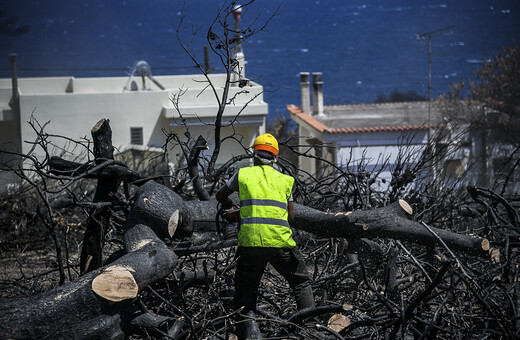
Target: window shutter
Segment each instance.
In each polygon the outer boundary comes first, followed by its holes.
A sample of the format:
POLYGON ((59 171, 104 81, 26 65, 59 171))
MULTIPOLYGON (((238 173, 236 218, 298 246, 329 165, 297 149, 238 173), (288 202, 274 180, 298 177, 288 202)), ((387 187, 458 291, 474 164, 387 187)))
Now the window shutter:
POLYGON ((141 127, 131 127, 130 130, 130 143, 136 145, 143 145, 143 128, 141 127))

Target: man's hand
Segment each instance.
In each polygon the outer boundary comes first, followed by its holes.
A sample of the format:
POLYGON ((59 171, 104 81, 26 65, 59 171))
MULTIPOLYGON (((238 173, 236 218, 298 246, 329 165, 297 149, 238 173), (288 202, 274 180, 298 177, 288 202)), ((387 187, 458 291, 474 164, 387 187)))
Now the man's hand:
POLYGON ((288 209, 288 221, 290 225, 291 225, 294 219, 295 212, 294 211, 294 202, 292 201, 288 201, 288 205, 287 203, 288 209))
POLYGON ((236 205, 234 204, 233 200, 229 197, 233 192, 232 188, 231 190, 227 185, 225 185, 219 189, 216 194, 216 198, 219 203, 221 203, 224 209, 229 209, 236 205))

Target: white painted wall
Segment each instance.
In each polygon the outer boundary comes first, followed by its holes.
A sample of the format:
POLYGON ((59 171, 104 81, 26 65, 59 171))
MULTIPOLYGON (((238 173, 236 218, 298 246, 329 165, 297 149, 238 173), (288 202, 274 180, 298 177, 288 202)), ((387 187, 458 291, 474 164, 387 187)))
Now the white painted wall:
MULTIPOLYGON (((90 130, 101 118, 109 118, 112 131, 113 146, 120 148, 130 143, 130 127, 143 126, 143 144, 150 146, 159 146, 158 141, 157 130, 168 127, 168 122, 161 114, 162 104, 167 102, 166 94, 159 92, 148 93, 144 92, 129 92, 127 93, 69 94, 23 95, 20 101, 22 126, 21 127, 23 139, 32 141, 36 138, 36 134, 26 122, 30 120, 31 115, 42 124, 51 121, 44 130, 50 134, 63 135, 73 139, 79 139, 83 137, 91 139, 90 130)), ((23 142, 23 153, 29 152, 31 145, 23 142)), ((58 143, 59 147, 64 145, 63 141, 58 143)))
POLYGON ((391 173, 398 159, 407 156, 407 163, 412 163, 417 162, 422 153, 426 144, 427 139, 426 130, 412 133, 392 132, 363 133, 355 134, 344 134, 335 138, 338 145, 336 152, 336 164, 345 167, 348 165, 350 170, 355 171, 359 171, 358 165, 369 172, 380 168, 385 161, 388 165, 381 174, 380 179, 386 180, 386 183, 379 183, 381 189, 386 189, 391 178, 391 173))
MULTIPOLYGON (((148 79, 147 86, 151 90, 137 91, 122 91, 128 81, 127 77, 99 78, 78 78, 70 77, 48 78, 19 78, 22 133, 24 141, 34 141, 37 135, 27 123, 32 116, 42 124, 51 121, 44 130, 50 134, 63 135, 73 139, 90 138, 90 129, 102 118, 110 119, 113 135, 113 143, 116 148, 123 148, 130 143, 130 127, 142 127, 144 144, 151 147, 161 147, 166 139, 162 130, 168 131, 173 118, 180 118, 171 101, 171 97, 183 92, 179 99, 179 107, 189 124, 198 124, 200 117, 210 123, 216 115, 218 102, 213 91, 206 87, 205 79, 199 75, 184 75, 182 76, 159 76, 155 77, 167 90, 160 90, 148 79)), ((252 129, 256 132, 265 130, 265 117, 268 112, 267 103, 263 102, 262 86, 252 83, 253 86, 241 89, 235 86, 230 89, 229 98, 235 98, 234 103, 229 104, 224 114, 228 121, 240 112, 239 124, 242 119, 249 123, 243 129, 252 129), (242 110, 246 102, 250 105, 242 110)), ((224 75, 211 75, 217 94, 221 94, 224 75)), ((10 88, 10 79, 0 79, 0 89, 10 88)), ((24 142, 22 152, 27 152, 32 146, 24 142)), ((213 131, 211 126, 203 126, 204 130, 213 131)), ((6 95, 0 98, 2 102, 11 97, 6 95)), ((140 78, 135 78, 140 87, 140 78)))
MULTIPOLYGON (((221 137, 224 138, 233 135, 239 140, 227 139, 222 143, 221 148, 217 162, 217 166, 228 161, 231 157, 241 155, 245 153, 244 147, 248 148, 251 146, 258 135, 264 133, 262 129, 249 126, 243 127, 237 126, 233 129, 228 127, 221 130, 221 137)), ((214 149, 214 131, 199 126, 191 128, 190 131, 192 138, 196 140, 200 134, 208 143, 209 149, 204 151, 203 154, 207 157, 211 157, 214 149)), ((169 161, 175 165, 177 165, 179 158, 182 158, 182 150, 177 146, 169 150, 169 161)), ((179 127, 174 127, 173 131, 183 138, 183 134, 185 130, 179 127)), ((242 164, 250 164, 251 160, 244 160, 242 164)))
MULTIPOLYGON (((320 139, 319 132, 314 129, 309 129, 303 124, 299 124, 299 128, 300 144, 299 151, 304 154, 310 156, 316 156, 316 151, 314 148, 310 147, 310 143, 308 142, 314 138, 320 139)), ((316 161, 314 158, 299 156, 299 168, 307 172, 312 175, 316 173, 316 161)))
MULTIPOLYGON (((159 76, 154 78, 167 89, 161 91, 150 79, 146 80, 146 90, 142 89, 141 77, 133 77, 140 90, 136 91, 124 90, 126 84, 128 89, 129 77, 91 78, 58 77, 52 78, 18 78, 20 98, 21 118, 21 137, 23 141, 34 142, 37 135, 27 122, 33 117, 42 125, 48 123, 45 127, 45 132, 50 135, 61 135, 74 140, 91 139, 91 129, 100 119, 109 118, 112 131, 113 146, 123 150, 130 145, 130 127, 143 127, 143 147, 162 147, 166 139, 163 131, 180 130, 175 121, 180 122, 180 116, 171 99, 177 97, 178 107, 195 138, 200 134, 206 137, 212 148, 214 131, 213 123, 218 110, 218 103, 215 93, 221 96, 226 75, 217 74, 209 76, 215 87, 215 92, 209 87, 206 79, 201 75, 159 76)), ((233 99, 224 112, 224 123, 233 121, 237 133, 241 134, 245 145, 250 145, 257 135, 265 132, 265 117, 268 112, 268 106, 263 99, 263 87, 251 81, 251 86, 242 88, 230 87, 228 100, 233 99)), ((13 139, 11 124, 13 113, 8 105, 12 92, 10 79, 0 79, 0 131, 7 140, 13 139)), ((63 149, 67 149, 76 155, 84 150, 73 149, 69 141, 49 136, 49 141, 57 145, 50 148, 52 155, 59 155, 66 158, 72 158, 72 154, 63 154, 63 149)), ((224 144, 219 161, 224 162, 233 155, 244 153, 238 143, 229 141, 224 144)), ((22 152, 27 153, 33 146, 29 143, 22 143, 22 152)), ((44 156, 41 149, 35 149, 35 155, 39 157, 44 156)), ((223 130, 223 136, 231 134, 231 128, 223 130)), ((176 151, 172 149, 170 156, 174 155, 176 151)))

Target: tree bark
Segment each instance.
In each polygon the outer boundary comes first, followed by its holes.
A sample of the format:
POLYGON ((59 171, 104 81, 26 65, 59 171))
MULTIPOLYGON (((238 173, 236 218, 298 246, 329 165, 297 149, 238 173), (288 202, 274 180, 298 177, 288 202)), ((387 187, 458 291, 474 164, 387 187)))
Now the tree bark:
POLYGON ((211 199, 210 195, 204 187, 201 180, 200 175, 198 164, 200 154, 203 150, 207 150, 208 146, 206 140, 201 136, 199 136, 192 148, 189 155, 188 160, 188 171, 191 179, 193 183, 194 189, 197 196, 201 201, 207 201, 211 199))
MULTIPOLYGON (((437 245, 439 240, 420 223, 410 220, 412 213, 410 206, 404 201, 400 200, 386 207, 368 210, 364 210, 342 213, 327 213, 301 205, 295 203, 295 216, 291 227, 302 230, 324 237, 343 237, 349 239, 358 239, 365 238, 370 239, 380 237, 408 241, 418 244, 431 245, 437 245)), ((487 239, 458 234, 451 231, 430 227, 450 248, 474 255, 489 256, 489 243, 487 239)), ((193 226, 202 224, 207 228, 216 217, 216 203, 212 201, 201 202, 189 201, 185 205, 197 211, 193 226)))
MULTIPOLYGON (((80 272, 83 274, 87 272, 98 268, 102 266, 102 253, 104 233, 108 224, 111 214, 109 207, 104 207, 100 209, 92 208, 90 212, 83 240, 83 244, 80 257, 80 272)), ((108 119, 102 119, 93 127, 91 132, 93 137, 94 147, 95 164, 99 164, 104 161, 113 159, 112 133, 108 119)), ((114 201, 116 192, 119 185, 119 180, 115 178, 110 178, 99 177, 95 194, 93 199, 93 203, 114 201)))
POLYGON ((153 182, 149 182, 138 189, 136 200, 125 225, 124 242, 126 254, 109 265, 90 272, 70 283, 45 293, 28 298, 0 300, 0 333, 3 338, 21 339, 34 338, 73 339, 123 339, 125 335, 123 330, 130 321, 128 311, 132 309, 133 298, 146 286, 169 275, 173 270, 177 257, 165 244, 158 235, 169 235, 176 232, 176 227, 189 229, 191 221, 190 212, 182 207, 182 199, 165 187, 153 182))
MULTIPOLYGON (((438 243, 436 237, 418 222, 410 220, 411 215, 407 213, 405 209, 411 211, 407 203, 401 200, 383 208, 361 211, 354 211, 350 213, 326 213, 301 205, 295 205, 294 227, 322 236, 329 237, 364 238, 388 238, 409 241, 417 244, 434 245, 438 243)), ((450 248, 475 255, 484 256, 488 255, 489 243, 487 239, 462 235, 446 230, 430 227, 450 248)))
MULTIPOLYGON (((193 231, 194 214, 189 205, 177 194, 172 190, 154 181, 149 181, 140 187, 135 196, 135 201, 127 218, 127 226, 139 223, 147 225, 161 238, 182 237, 191 235, 193 231)), ((127 236, 125 231, 125 238, 127 236)))
POLYGON ((49 159, 49 172, 54 175, 63 176, 91 178, 111 180, 116 180, 137 185, 137 186, 146 179, 143 175, 126 167, 119 162, 112 160, 107 160, 101 164, 97 164, 92 165, 65 160, 59 157, 54 156, 49 159))

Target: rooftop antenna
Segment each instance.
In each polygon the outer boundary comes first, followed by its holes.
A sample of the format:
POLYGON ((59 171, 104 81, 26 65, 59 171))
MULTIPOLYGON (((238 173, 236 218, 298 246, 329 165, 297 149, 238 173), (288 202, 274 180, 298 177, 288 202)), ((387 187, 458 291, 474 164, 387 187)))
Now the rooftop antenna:
MULTIPOLYGON (((431 41, 434 34, 449 30, 456 26, 452 25, 447 27, 442 28, 432 31, 420 34, 417 35, 417 39, 420 40, 425 39, 423 38, 428 37, 428 125, 427 138, 428 148, 430 146, 433 157, 436 158, 436 145, 433 143, 431 143, 432 134, 431 113, 431 88, 432 90, 431 81, 431 63, 432 65, 431 56, 431 41)), ((437 162, 434 158, 433 162, 432 173, 432 183, 434 188, 436 188, 438 179, 437 172, 438 174, 437 162)))
POLYGON ((237 65, 232 69, 232 85, 238 85, 243 88, 245 76, 245 57, 242 46, 243 37, 241 33, 241 24, 240 26, 242 15, 242 5, 237 4, 232 8, 231 13, 234 19, 234 38, 235 44, 233 48, 233 58, 237 61, 237 65))
POLYGON ((430 142, 431 134, 431 88, 432 90, 431 81, 431 63, 432 65, 431 56, 431 44, 432 36, 437 33, 452 29, 456 26, 452 25, 447 27, 442 28, 432 31, 416 35, 418 40, 422 40, 426 37, 428 37, 428 143, 430 142))
MULTIPOLYGON (((145 81, 145 77, 149 78, 154 84, 162 90, 165 90, 165 87, 152 76, 151 69, 150 65, 146 61, 142 60, 135 63, 129 78, 126 85, 125 84, 124 90, 128 89, 128 82, 133 79, 131 78, 136 74, 142 77, 142 84, 143 90, 147 90, 145 81)), ((137 90, 137 84, 132 80, 131 87, 132 92, 137 90)))
POLYGON ((142 77, 143 85, 143 90, 145 87, 145 77, 147 77, 157 86, 162 90, 166 89, 152 76, 150 66, 146 61, 142 60, 136 63, 135 69, 138 74, 142 77))

